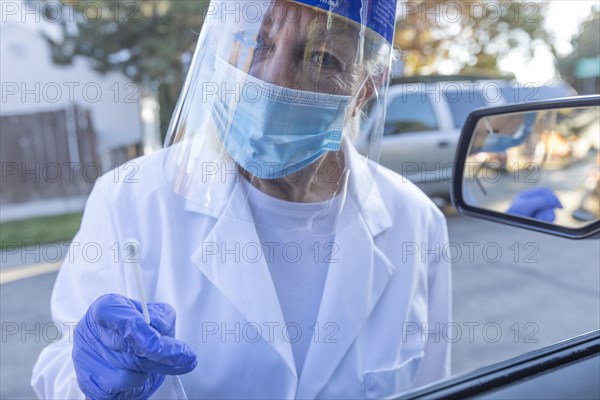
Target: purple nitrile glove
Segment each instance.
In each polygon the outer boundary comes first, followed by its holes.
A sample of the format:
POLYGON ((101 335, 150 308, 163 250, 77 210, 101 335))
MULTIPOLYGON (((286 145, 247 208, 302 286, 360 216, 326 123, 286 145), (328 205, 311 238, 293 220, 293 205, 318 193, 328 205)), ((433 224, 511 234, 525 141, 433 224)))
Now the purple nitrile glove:
POLYGON ((87 397, 95 400, 104 399, 146 399, 159 388, 165 379, 165 375, 175 375, 184 374, 194 369, 197 364, 196 355, 187 344, 174 338, 176 313, 172 307, 165 303, 148 303, 151 326, 147 325, 144 320, 140 303, 118 294, 109 294, 96 299, 74 330, 74 342, 72 354, 79 387, 87 397))
POLYGON ((510 206, 506 213, 537 219, 547 222, 553 222, 555 218, 554 208, 562 208, 562 205, 559 200, 551 189, 545 188, 541 188, 536 188, 524 191, 518 194, 513 200, 510 206))

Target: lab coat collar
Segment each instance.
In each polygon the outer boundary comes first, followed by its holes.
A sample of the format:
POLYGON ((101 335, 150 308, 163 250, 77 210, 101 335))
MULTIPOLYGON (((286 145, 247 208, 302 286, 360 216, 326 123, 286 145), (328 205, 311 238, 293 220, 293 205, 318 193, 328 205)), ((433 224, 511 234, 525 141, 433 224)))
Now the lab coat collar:
MULTIPOLYGON (((346 215, 352 221, 335 233, 339 252, 332 257, 338 261, 330 264, 318 316, 319 337, 313 337, 307 354, 297 390, 297 398, 314 398, 326 384, 358 335, 393 275, 395 267, 375 244, 374 238, 393 224, 374 179, 372 172, 376 167, 357 154, 353 146, 345 142, 344 149, 350 172, 350 195, 343 208, 342 221, 346 215)), ((220 186, 215 184, 214 189, 221 189, 213 194, 225 200, 222 212, 215 213, 215 209, 208 209, 188 201, 187 209, 218 217, 216 224, 204 240, 202 246, 194 252, 191 260, 239 311, 250 322, 265 326, 270 323, 283 328, 285 322, 265 258, 253 263, 241 256, 232 262, 215 256, 206 256, 206 246, 217 245, 227 249, 239 249, 249 243, 260 243, 242 185, 233 181, 220 186)), ((294 377, 298 380, 290 342, 284 340, 282 335, 273 335, 268 341, 282 358, 294 377)))
POLYGON ((379 165, 371 161, 358 153, 355 147, 346 138, 342 143, 341 151, 345 153, 345 161, 350 174, 349 182, 351 195, 358 212, 373 238, 393 225, 388 209, 383 200, 377 185, 377 176, 379 165))

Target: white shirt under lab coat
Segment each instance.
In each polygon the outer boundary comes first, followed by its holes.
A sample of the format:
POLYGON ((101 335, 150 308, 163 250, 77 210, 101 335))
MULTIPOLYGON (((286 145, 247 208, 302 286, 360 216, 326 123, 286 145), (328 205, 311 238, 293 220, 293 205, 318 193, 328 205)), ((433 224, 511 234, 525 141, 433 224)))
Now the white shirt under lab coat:
MULTIPOLYGON (((296 373, 291 344, 265 258, 244 254, 244 248, 254 251, 260 242, 250 216, 238 218, 231 216, 244 207, 239 182, 232 187, 220 186, 229 199, 226 212, 216 214, 177 195, 163 177, 163 151, 135 160, 137 174, 131 175, 131 168, 107 174, 97 182, 86 206, 82 223, 59 273, 51 299, 53 321, 65 327, 63 339, 44 348, 33 370, 32 385, 40 399, 84 398, 78 387, 71 356, 72 337, 68 328, 81 319, 92 302, 105 293, 119 293, 138 300, 139 296, 132 264, 123 263, 123 245, 130 237, 140 241, 140 261, 148 301, 170 303, 177 311, 176 337, 188 343, 199 357, 196 370, 179 377, 188 398, 379 398, 392 396, 450 375, 450 344, 444 337, 451 313, 451 276, 447 253, 447 230, 444 216, 421 191, 404 178, 380 166, 351 170, 350 181, 356 183, 351 190, 368 191, 365 203, 347 203, 358 212, 336 235, 336 263, 330 263, 314 333, 308 350, 301 376, 296 373)), ((160 398, 181 396, 178 379, 168 378, 161 389, 160 398)), ((346 148, 346 159, 351 165, 361 158, 351 146, 346 148)))

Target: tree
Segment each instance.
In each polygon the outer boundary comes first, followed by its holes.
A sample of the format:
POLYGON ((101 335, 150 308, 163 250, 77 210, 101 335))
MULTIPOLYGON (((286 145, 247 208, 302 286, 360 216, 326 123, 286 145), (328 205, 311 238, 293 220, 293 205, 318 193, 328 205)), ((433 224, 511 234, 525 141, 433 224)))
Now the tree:
MULTIPOLYGON (((573 51, 568 55, 557 60, 556 66, 564 80, 568 82, 582 94, 584 91, 584 81, 575 77, 576 66, 577 62, 584 58, 600 58, 600 42, 597 40, 600 32, 600 9, 595 8, 590 16, 582 25, 580 32, 571 41, 573 51)), ((596 76, 593 86, 586 91, 596 93, 600 93, 600 78, 596 76)))
POLYGON ((396 29, 395 45, 400 49, 403 56, 405 75, 428 74, 450 70, 462 73, 490 75, 499 75, 497 61, 516 48, 526 49, 531 58, 535 46, 552 42, 552 35, 542 26, 548 3, 501 1, 481 2, 445 0, 412 0, 400 3, 400 17, 396 29))
POLYGON ((54 15, 45 16, 50 20, 59 21, 61 35, 45 35, 50 48, 53 61, 58 64, 71 64, 75 57, 85 57, 95 70, 101 73, 112 71, 120 72, 159 98, 162 136, 166 133, 168 124, 199 34, 208 0, 179 0, 175 1, 161 0, 62 0, 60 11, 55 7, 43 7, 44 11, 73 17, 58 18, 54 15))

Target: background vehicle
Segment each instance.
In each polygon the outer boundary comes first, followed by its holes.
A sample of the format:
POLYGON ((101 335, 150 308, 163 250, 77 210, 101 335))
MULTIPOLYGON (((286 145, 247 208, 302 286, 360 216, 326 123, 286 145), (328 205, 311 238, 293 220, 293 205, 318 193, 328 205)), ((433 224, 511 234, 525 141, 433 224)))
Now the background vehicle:
MULTIPOLYGON (((441 197, 449 202, 450 186, 455 152, 462 127, 469 113, 475 109, 512 103, 531 102, 574 95, 574 90, 566 83, 545 86, 523 85, 511 80, 467 79, 456 76, 456 81, 449 80, 437 81, 433 78, 423 78, 419 81, 395 80, 388 92, 386 117, 379 163, 399 173, 416 184, 430 197, 441 197)), ((361 131, 361 140, 367 141, 377 115, 377 110, 372 110, 361 131)))
MULTIPOLYGON (((402 395, 402 399, 425 398, 456 398, 475 397, 485 399, 564 398, 595 399, 600 397, 600 329, 559 342, 483 368, 453 377, 445 381, 402 395)), ((498 207, 498 199, 504 196, 510 200, 511 194, 503 180, 474 179, 470 162, 479 150, 472 150, 478 146, 471 146, 482 132, 478 128, 478 124, 486 117, 512 114, 507 118, 519 118, 519 113, 561 113, 574 120, 583 115, 595 114, 594 120, 589 119, 589 125, 594 126, 600 118, 600 96, 577 97, 533 104, 515 105, 479 110, 472 113, 466 122, 457 151, 452 191, 452 200, 458 212, 488 220, 571 239, 581 239, 600 240, 600 214, 580 225, 558 215, 552 223, 523 216, 506 213, 505 205, 498 207), (478 192, 488 192, 482 196, 472 195, 478 192)), ((545 175, 527 183, 529 188, 547 187, 553 190, 562 201, 565 215, 569 214, 569 208, 577 206, 578 193, 583 189, 576 184, 578 179, 584 181, 586 175, 579 174, 581 170, 597 171, 600 166, 597 162, 600 149, 590 148, 588 154, 576 164, 562 166, 559 176, 552 176, 553 168, 549 171, 539 171, 545 175), (565 187, 565 181, 570 181, 571 185, 565 187)), ((567 243, 563 251, 570 251, 567 243)), ((530 171, 517 171, 527 175, 530 171)), ((589 261, 597 265, 597 259, 589 261)), ((491 135, 484 131, 482 135, 491 135)), ((538 140, 544 140, 539 134, 538 140)), ((522 145, 515 142, 515 147, 522 145)), ((580 267, 573 264, 573 269, 580 267)))

